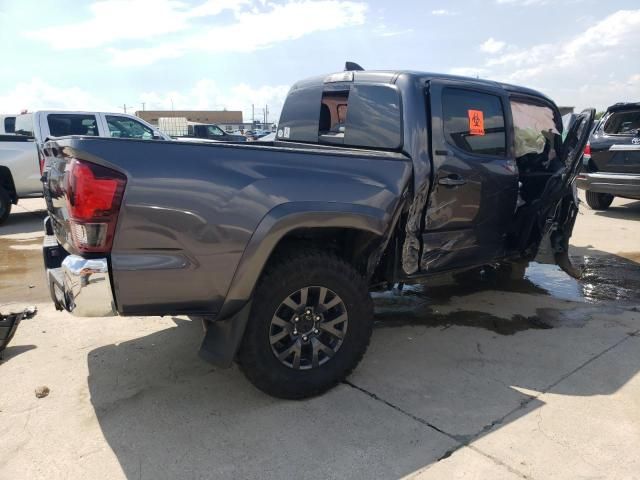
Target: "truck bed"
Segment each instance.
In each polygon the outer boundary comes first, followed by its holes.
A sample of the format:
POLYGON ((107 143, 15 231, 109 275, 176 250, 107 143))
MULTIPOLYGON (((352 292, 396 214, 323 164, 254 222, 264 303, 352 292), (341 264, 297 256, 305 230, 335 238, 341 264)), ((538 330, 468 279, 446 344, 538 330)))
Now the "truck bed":
POLYGON ((142 141, 91 137, 68 137, 49 142, 45 147, 48 174, 45 193, 57 238, 67 252, 76 253, 69 239, 63 181, 66 164, 73 158, 83 159, 126 174, 127 182, 112 249, 109 256, 117 311, 122 314, 218 313, 226 296, 228 302, 240 301, 247 287, 235 284, 247 275, 259 274, 262 264, 254 256, 264 256, 286 229, 274 233, 272 228, 281 218, 296 215, 296 228, 311 228, 328 222, 327 218, 351 215, 379 234, 388 226, 411 175, 411 160, 400 153, 275 143, 241 144, 142 141), (254 251, 253 244, 261 246, 254 251))

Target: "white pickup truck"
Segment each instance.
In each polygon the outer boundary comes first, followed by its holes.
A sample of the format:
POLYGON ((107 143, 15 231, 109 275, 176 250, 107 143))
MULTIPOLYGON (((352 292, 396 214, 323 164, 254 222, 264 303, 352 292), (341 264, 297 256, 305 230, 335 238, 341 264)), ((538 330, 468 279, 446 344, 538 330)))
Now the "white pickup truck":
POLYGON ((53 111, 37 111, 37 112, 18 115, 15 120, 15 135, 0 135, 0 225, 8 218, 12 205, 22 198, 42 197, 42 184, 40 180, 42 171, 43 159, 40 149, 44 142, 50 138, 75 135, 160 140, 171 140, 171 138, 151 125, 132 115, 116 113, 53 111))

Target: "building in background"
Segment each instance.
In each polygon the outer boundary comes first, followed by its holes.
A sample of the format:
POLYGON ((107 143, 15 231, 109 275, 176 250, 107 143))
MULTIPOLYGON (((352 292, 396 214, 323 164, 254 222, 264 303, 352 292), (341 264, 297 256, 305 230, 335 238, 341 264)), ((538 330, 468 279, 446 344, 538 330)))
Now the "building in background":
POLYGON ((563 116, 567 114, 570 114, 574 112, 575 107, 571 106, 558 106, 561 116, 563 116))
POLYGON ((158 119, 162 117, 179 117, 186 118, 191 122, 216 124, 225 130, 229 132, 237 130, 244 129, 243 115, 241 111, 207 111, 185 110, 171 110, 167 111, 147 110, 142 111, 136 111, 135 115, 153 125, 158 126, 158 119))

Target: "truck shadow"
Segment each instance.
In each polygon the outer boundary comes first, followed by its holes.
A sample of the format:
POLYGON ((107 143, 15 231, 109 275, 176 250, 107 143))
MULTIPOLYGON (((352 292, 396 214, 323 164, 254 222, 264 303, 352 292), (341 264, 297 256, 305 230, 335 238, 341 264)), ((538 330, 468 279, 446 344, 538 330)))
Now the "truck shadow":
POLYGON ((601 289, 592 281, 577 282, 575 294, 553 295, 554 286, 534 275, 517 284, 496 284, 492 279, 472 279, 459 285, 410 290, 404 294, 376 297, 376 327, 369 353, 349 381, 319 398, 298 402, 275 400, 254 389, 235 367, 224 371, 212 367, 195 356, 203 332, 199 324, 175 317, 176 327, 126 342, 94 349, 88 356, 90 395, 101 429, 127 478, 333 478, 387 478, 404 476, 433 463, 460 444, 468 443, 545 405, 534 393, 522 393, 519 388, 579 397, 613 394, 639 372, 640 364, 629 361, 614 362, 609 374, 572 382, 561 381, 567 374, 640 329, 640 315, 631 306, 639 302, 640 269, 637 263, 611 256, 587 266, 588 272, 617 284, 630 282, 632 293, 601 289), (402 413, 421 418, 444 432, 448 437, 402 413), (626 264, 624 282, 614 273, 626 264), (612 270, 601 266, 614 261, 612 270))
POLYGON ((614 203, 609 209, 600 211, 594 211, 595 215, 608 218, 615 219, 621 219, 625 220, 640 219, 640 201, 634 201, 636 202, 626 203, 622 205, 617 205, 614 203))
POLYGON ((11 213, 5 223, 0 226, 0 235, 29 234, 34 234, 41 235, 43 230, 43 220, 47 214, 47 210, 42 210, 40 211, 15 211, 11 213))

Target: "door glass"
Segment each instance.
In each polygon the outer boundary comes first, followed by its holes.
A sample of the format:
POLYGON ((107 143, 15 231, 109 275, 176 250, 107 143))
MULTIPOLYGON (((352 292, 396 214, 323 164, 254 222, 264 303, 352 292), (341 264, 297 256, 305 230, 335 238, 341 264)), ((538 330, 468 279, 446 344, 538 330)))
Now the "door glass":
POLYGON ((502 103, 499 97, 494 95, 468 90, 453 88, 444 88, 442 95, 444 130, 445 137, 449 143, 470 153, 481 155, 506 156, 506 136, 504 116, 502 103))
POLYGON ((4 129, 5 133, 9 134, 14 133, 15 129, 15 117, 6 117, 4 120, 4 129))
POLYGON ((130 118, 125 117, 106 115, 106 119, 109 131, 111 137, 122 138, 145 139, 153 139, 154 134, 152 129, 130 118))
POLYGON ((47 118, 49 129, 51 136, 56 137, 72 135, 95 136, 99 135, 96 118, 94 115, 82 114, 49 114, 47 118))
MULTIPOLYGON (((559 151, 561 143, 561 136, 557 128, 553 110, 549 107, 511 100, 511 107, 514 127, 515 147, 515 153, 519 168, 524 173, 537 170, 548 169, 552 162, 559 158, 559 151)), ((568 126, 574 122, 567 121, 568 126)))
POLYGON ((209 135, 218 136, 223 136, 224 134, 224 132, 218 126, 214 125, 208 125, 207 128, 209 135))

